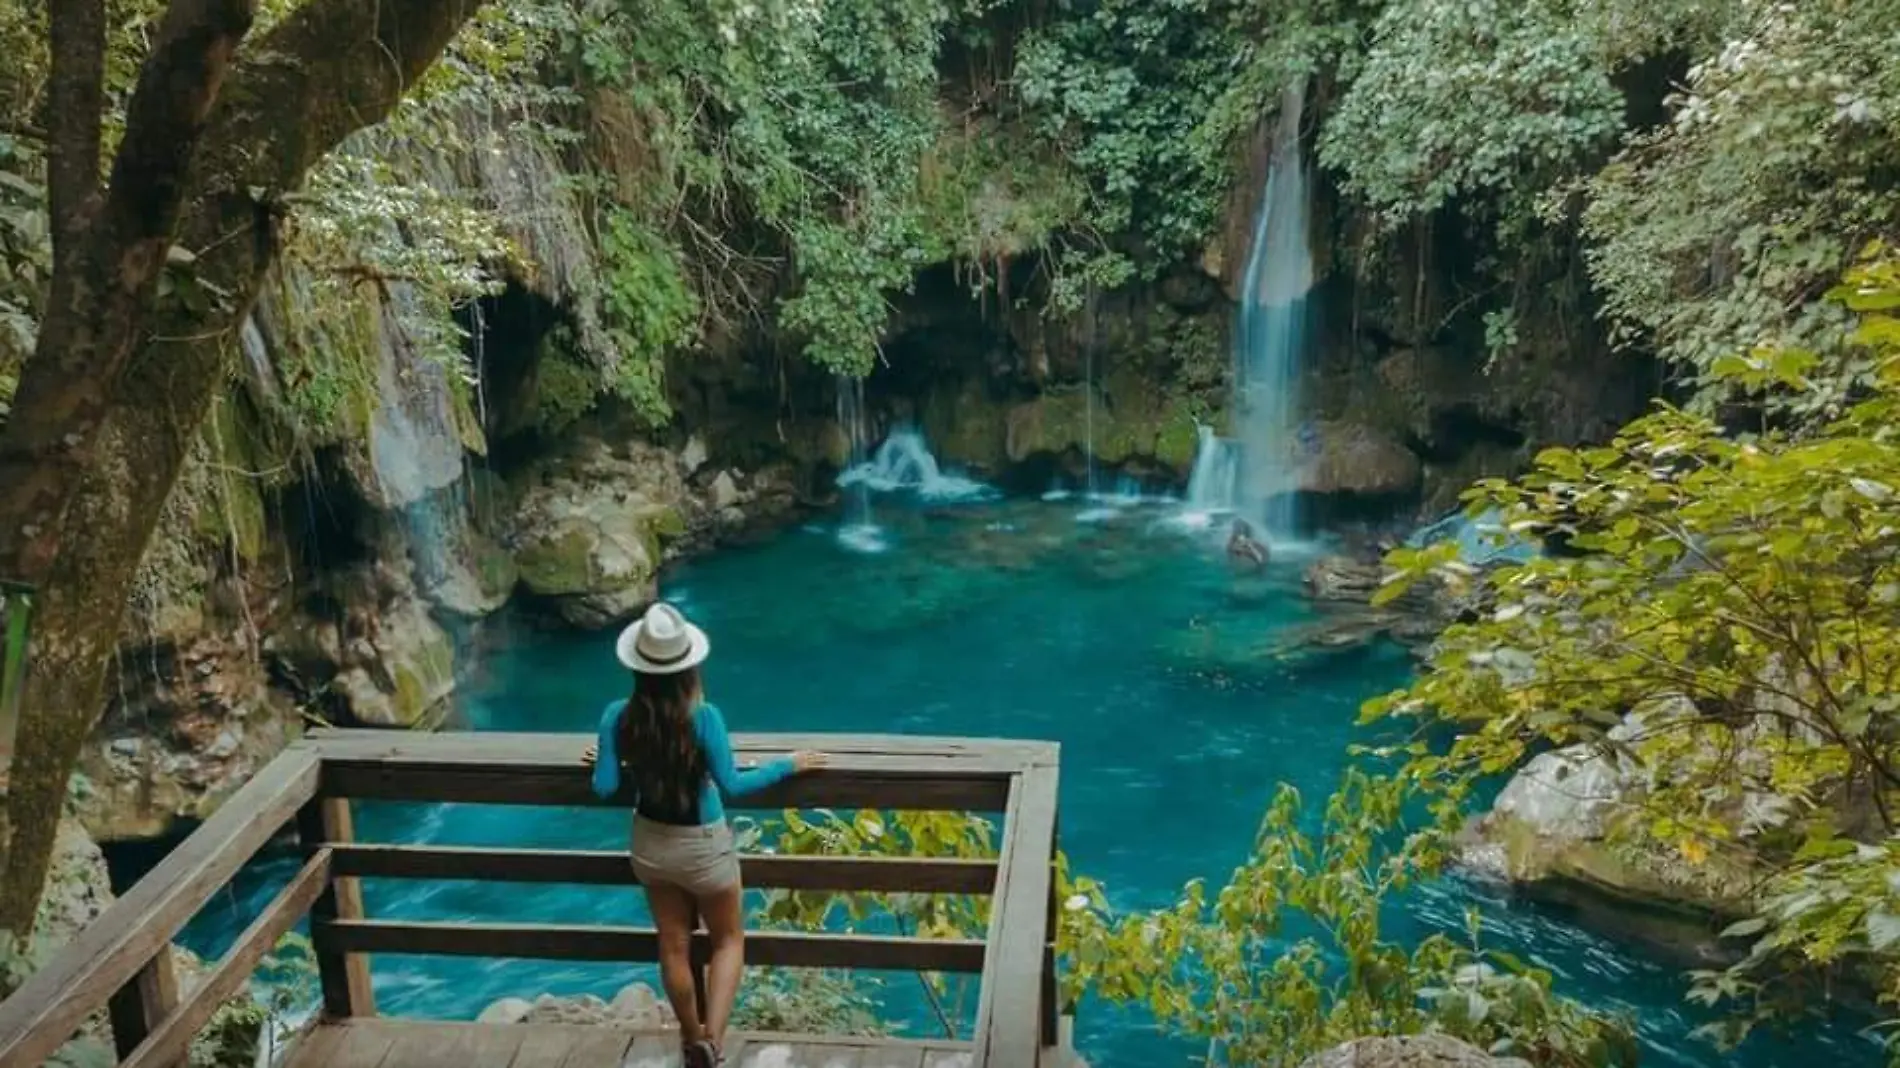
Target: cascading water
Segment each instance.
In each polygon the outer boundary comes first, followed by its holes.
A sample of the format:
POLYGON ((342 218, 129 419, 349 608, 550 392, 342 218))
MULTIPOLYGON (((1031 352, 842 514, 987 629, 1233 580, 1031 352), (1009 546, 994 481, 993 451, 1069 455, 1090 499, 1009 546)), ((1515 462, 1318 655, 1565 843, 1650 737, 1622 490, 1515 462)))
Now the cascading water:
POLYGON ((848 463, 837 481, 844 494, 844 521, 838 532, 839 543, 859 551, 878 552, 885 548, 883 536, 873 517, 869 495, 871 487, 862 479, 852 475, 867 466, 868 441, 863 378, 839 374, 837 378, 837 419, 846 439, 848 463))
POLYGON ((1304 86, 1301 82, 1283 94, 1265 190, 1257 213, 1252 245, 1244 273, 1234 353, 1233 437, 1225 441, 1203 427, 1189 491, 1189 509, 1199 514, 1232 511, 1263 524, 1269 539, 1288 542, 1298 534, 1295 496, 1302 458, 1299 440, 1299 384, 1307 297, 1312 284, 1312 262, 1308 239, 1308 194, 1299 137, 1303 114, 1304 86))
MULTIPOLYGON (((854 376, 838 375, 837 380, 837 419, 847 441, 847 455, 846 474, 861 467, 866 463, 868 451, 863 379, 854 376)), ((867 487, 860 481, 848 481, 841 476, 838 483, 846 490, 845 512, 847 525, 855 526, 873 526, 867 487)))
POLYGON ((1244 515, 1260 518, 1269 537, 1286 541, 1296 535, 1295 491, 1300 465, 1298 442, 1299 381, 1307 297, 1313 280, 1308 237, 1308 197, 1299 137, 1303 113, 1303 82, 1284 93, 1265 192, 1260 207, 1242 291, 1235 368, 1234 429, 1241 450, 1235 504, 1244 515))
POLYGON ((1094 287, 1090 285, 1087 290, 1083 312, 1083 343, 1085 367, 1085 493, 1090 500, 1098 494, 1096 477, 1093 435, 1096 396, 1094 387, 1097 310, 1094 287))
POLYGON ((995 489, 974 480, 944 472, 920 432, 910 428, 900 428, 892 432, 868 461, 854 466, 839 477, 839 485, 849 488, 863 488, 880 492, 910 491, 920 500, 936 503, 982 500, 996 496, 995 489))
POLYGON ((1218 437, 1210 426, 1203 424, 1198 427, 1198 443, 1188 486, 1186 503, 1189 511, 1203 516, 1232 509, 1238 479, 1240 458, 1236 443, 1218 437))

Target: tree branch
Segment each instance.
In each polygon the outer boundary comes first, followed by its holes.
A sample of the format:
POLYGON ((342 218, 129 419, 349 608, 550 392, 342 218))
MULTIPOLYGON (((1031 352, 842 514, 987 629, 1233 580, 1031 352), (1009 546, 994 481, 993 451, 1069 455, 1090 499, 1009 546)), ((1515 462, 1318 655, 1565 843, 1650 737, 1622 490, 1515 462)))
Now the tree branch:
POLYGON ((98 191, 104 99, 104 78, 106 39, 104 0, 51 0, 49 18, 51 70, 48 84, 49 148, 49 210, 56 268, 76 255, 76 245, 98 191))
POLYGON ((0 133, 17 138, 45 143, 51 139, 46 129, 28 121, 7 119, 0 119, 0 133))
POLYGON ((102 237, 124 245, 163 241, 155 251, 161 265, 178 224, 190 169, 235 50, 253 22, 256 0, 172 0, 127 110, 126 131, 115 158, 101 222, 106 227, 102 237))
MULTIPOLYGON (((84 739, 102 709, 105 676, 136 569, 237 347, 230 343, 276 254, 273 225, 280 195, 301 185, 306 169, 350 133, 383 119, 478 6, 476 0, 309 0, 240 56, 219 94, 203 143, 177 241, 198 253, 192 268, 201 279, 231 295, 197 316, 179 306, 151 315, 149 295, 138 307, 141 345, 113 380, 93 380, 101 423, 90 427, 87 462, 63 467, 49 480, 33 454, 20 452, 21 403, 0 437, 0 575, 15 573, 27 541, 50 546, 36 621, 34 670, 28 675, 9 801, 16 811, 56 811, 84 739), (59 522, 50 537, 22 539, 19 532, 56 505, 59 522), (22 495, 15 478, 37 479, 40 491, 22 495)), ((57 819, 14 824, 9 840, 0 844, 0 931, 29 928, 44 885, 57 819)), ((68 355, 46 345, 45 325, 40 346, 27 366, 21 393, 33 379, 58 381, 68 355)), ((49 317, 85 315, 98 305, 70 301, 49 307, 49 317)), ((59 442, 68 426, 39 420, 33 432, 59 442)), ((96 351, 80 353, 75 366, 92 375, 104 361, 96 351)))
POLYGON ((99 202, 98 157, 104 38, 102 0, 59 0, 53 6, 52 148, 49 169, 56 267, 35 353, 24 370, 0 444, 0 576, 36 582, 49 570, 74 488, 93 454, 93 440, 110 404, 108 395, 146 329, 158 281, 179 222, 191 165, 234 50, 251 24, 255 0, 174 0, 166 12, 128 108, 126 132, 115 157, 110 188, 99 202))

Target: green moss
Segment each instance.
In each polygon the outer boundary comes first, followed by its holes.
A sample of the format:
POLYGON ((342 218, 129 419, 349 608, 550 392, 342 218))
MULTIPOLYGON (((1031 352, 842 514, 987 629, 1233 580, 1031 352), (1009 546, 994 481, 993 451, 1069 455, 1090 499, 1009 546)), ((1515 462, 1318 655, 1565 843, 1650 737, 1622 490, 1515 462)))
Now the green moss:
POLYGON ((272 274, 259 297, 262 312, 275 327, 277 346, 272 355, 283 386, 280 414, 295 436, 319 445, 354 440, 364 433, 376 404, 376 372, 384 341, 381 303, 372 290, 317 282, 295 267, 286 267, 272 274))
POLYGON ((461 375, 450 375, 450 406, 459 442, 466 451, 477 456, 487 456, 487 439, 479 416, 475 410, 471 388, 461 375))
POLYGON ((591 564, 592 541, 578 530, 570 530, 556 539, 536 541, 515 555, 521 581, 537 594, 552 596, 584 593, 592 588, 594 577, 591 564))
POLYGON ((571 426, 593 408, 600 394, 599 376, 591 370, 578 364, 566 354, 555 331, 545 344, 535 372, 533 412, 534 425, 544 434, 555 435, 571 426))
POLYGON ((513 589, 520 577, 515 559, 504 550, 486 537, 476 537, 474 555, 475 572, 483 594, 487 597, 498 598, 504 596, 513 589))
POLYGON ((648 524, 648 528, 663 539, 670 540, 683 536, 687 531, 687 525, 683 516, 676 507, 665 507, 655 514, 648 524))
POLYGON ((246 433, 238 407, 226 399, 213 406, 203 430, 208 465, 204 473, 208 495, 195 500, 192 520, 195 533, 214 544, 229 544, 241 559, 254 562, 262 553, 266 531, 266 517, 259 476, 252 474, 260 468, 251 436, 246 433))
POLYGON ((440 634, 421 645, 410 659, 392 664, 391 673, 395 688, 391 699, 400 723, 413 725, 426 723, 434 709, 434 696, 443 692, 452 683, 454 667, 453 645, 447 634, 440 634))
POLYGON ((1191 467, 1198 444, 1197 405, 1184 398, 1174 398, 1158 427, 1154 447, 1154 458, 1172 468, 1183 471, 1191 467))
POLYGON ((1008 437, 1006 412, 987 396, 981 381, 967 381, 956 392, 940 388, 928 396, 921 418, 924 432, 942 456, 962 464, 992 469, 1005 462, 1008 437))

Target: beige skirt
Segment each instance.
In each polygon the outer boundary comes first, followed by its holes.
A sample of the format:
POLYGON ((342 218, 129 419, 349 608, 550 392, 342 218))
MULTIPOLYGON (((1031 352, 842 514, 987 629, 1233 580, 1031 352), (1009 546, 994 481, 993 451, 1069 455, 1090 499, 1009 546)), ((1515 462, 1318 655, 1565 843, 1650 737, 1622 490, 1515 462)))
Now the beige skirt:
POLYGON ((740 868, 732 833, 726 821, 696 826, 682 826, 660 823, 635 815, 631 838, 631 862, 636 875, 644 885, 664 884, 678 887, 698 896, 709 895, 737 885, 740 880, 740 868))

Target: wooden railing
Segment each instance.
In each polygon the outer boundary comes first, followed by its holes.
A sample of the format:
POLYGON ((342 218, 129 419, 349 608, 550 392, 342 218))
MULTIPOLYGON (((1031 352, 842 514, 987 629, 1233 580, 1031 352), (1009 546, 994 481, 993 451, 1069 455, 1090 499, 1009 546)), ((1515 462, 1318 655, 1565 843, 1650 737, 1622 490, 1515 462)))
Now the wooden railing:
MULTIPOLYGON (((618 885, 637 883, 625 852, 471 848, 357 843, 352 829, 350 800, 600 807, 579 758, 588 739, 577 735, 325 731, 281 754, 0 1007, 0 1068, 35 1068, 73 1036, 89 1015, 106 1005, 121 1066, 174 1068, 220 1005, 242 991, 261 960, 308 914, 326 1019, 375 1015, 368 954, 379 952, 622 962, 656 961, 656 932, 642 927, 391 921, 365 915, 359 880, 366 877, 618 885), (169 952, 172 939, 248 860, 293 821, 306 862, 187 998, 180 998, 169 952)), ((748 887, 809 890, 991 895, 990 926, 983 941, 829 933, 749 932, 747 962, 761 965, 970 973, 982 976, 972 1044, 975 1066, 1010 1068, 1052 1063, 1057 1034, 1054 951, 1057 752, 1054 744, 889 736, 757 735, 737 738, 741 760, 760 759, 808 747, 832 754, 830 766, 744 801, 747 809, 831 807, 1002 813, 1000 855, 993 860, 745 855, 741 866, 748 887)))

